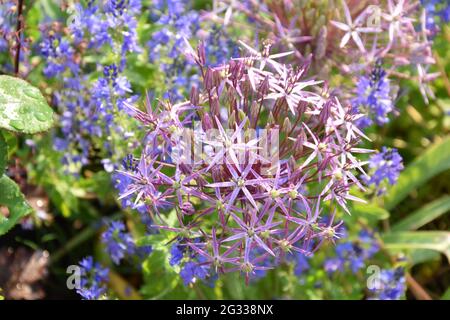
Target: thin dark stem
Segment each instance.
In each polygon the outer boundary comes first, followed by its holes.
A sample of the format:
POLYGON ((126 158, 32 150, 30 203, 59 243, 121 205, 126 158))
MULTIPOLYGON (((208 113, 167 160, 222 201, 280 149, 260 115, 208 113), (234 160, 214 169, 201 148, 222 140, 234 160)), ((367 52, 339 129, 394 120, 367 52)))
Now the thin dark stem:
POLYGON ((15 59, 15 72, 16 76, 18 75, 19 71, 20 60, 21 42, 22 22, 23 0, 18 0, 18 5, 17 24, 16 29, 17 43, 15 59))
POLYGON ((411 274, 407 272, 405 276, 406 280, 407 283, 411 291, 416 298, 416 299, 421 300, 432 300, 431 296, 428 293, 412 276, 411 274))

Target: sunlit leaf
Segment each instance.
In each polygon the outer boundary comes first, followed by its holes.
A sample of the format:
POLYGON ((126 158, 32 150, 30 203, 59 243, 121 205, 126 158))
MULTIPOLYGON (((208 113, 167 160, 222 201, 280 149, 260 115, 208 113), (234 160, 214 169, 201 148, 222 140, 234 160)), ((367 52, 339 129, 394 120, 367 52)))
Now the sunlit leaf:
POLYGON ((8 155, 7 153, 8 151, 7 144, 4 138, 2 133, 0 131, 0 176, 4 174, 6 167, 8 155))
POLYGON ((23 133, 35 133, 48 130, 53 124, 53 111, 48 105, 46 100, 42 94, 38 89, 27 82, 21 79, 5 75, 0 75, 0 127, 11 131, 23 133))
POLYGON ((377 220, 381 220, 389 218, 390 215, 388 211, 383 208, 378 206, 374 204, 353 203, 351 207, 352 207, 351 212, 356 216, 361 217, 361 216, 369 218, 373 218, 377 220))
POLYGON ((450 288, 449 286, 441 298, 441 300, 450 300, 450 288))
POLYGON ((445 196, 428 204, 416 211, 410 214, 405 218, 392 226, 392 231, 398 231, 415 230, 423 226, 442 215, 450 211, 450 196, 445 196))
POLYGON ((20 219, 30 213, 32 209, 28 204, 25 199, 18 186, 15 182, 5 175, 0 178, 0 206, 6 206, 9 211, 8 217, 4 217, 4 216, 0 214, 0 235, 2 235, 9 231, 20 219))
POLYGON ((384 235, 383 240, 387 249, 413 250, 422 249, 427 249, 441 252, 446 255, 448 260, 450 261, 450 232, 442 231, 402 231, 398 232, 392 232, 384 235))
POLYGON ((390 210, 407 197, 412 190, 419 187, 431 178, 444 171, 450 169, 450 136, 444 140, 434 145, 427 150, 420 156, 401 173, 397 183, 392 189, 390 189, 385 200, 385 209, 390 210))

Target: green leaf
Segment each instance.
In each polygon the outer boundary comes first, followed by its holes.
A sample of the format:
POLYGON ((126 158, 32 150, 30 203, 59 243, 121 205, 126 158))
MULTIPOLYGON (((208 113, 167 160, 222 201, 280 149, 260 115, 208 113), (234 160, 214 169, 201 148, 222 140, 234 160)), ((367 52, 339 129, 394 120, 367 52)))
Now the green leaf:
POLYGON ((427 249, 441 252, 446 255, 448 260, 450 261, 450 232, 442 231, 402 231, 398 232, 391 232, 383 236, 383 240, 387 249, 400 250, 408 250, 427 249))
POLYGON ((414 266, 414 265, 430 261, 438 261, 440 260, 440 256, 439 252, 433 250, 425 249, 419 249, 415 250, 412 250, 410 254, 410 260, 412 265, 414 266))
POLYGON ((40 6, 39 7, 38 9, 42 11, 44 16, 48 16, 50 19, 55 20, 59 18, 61 11, 58 6, 57 3, 51 0, 41 0, 35 3, 40 6))
POLYGON ((4 173, 6 169, 8 154, 7 155, 8 150, 6 141, 4 138, 3 134, 0 131, 0 175, 1 177, 4 173))
POLYGON ((53 124, 53 111, 48 105, 46 100, 42 94, 38 89, 27 82, 21 79, 5 75, 0 75, 0 127, 11 131, 30 134, 48 130, 53 124))
POLYGON ((9 211, 9 215, 7 218, 0 214, 0 235, 2 235, 9 231, 20 219, 30 213, 32 209, 28 204, 25 199, 18 186, 15 182, 5 175, 0 178, 0 205, 3 205, 7 207, 9 211))
POLYGON ((443 214, 447 213, 450 209, 450 196, 444 196, 428 204, 416 211, 410 214, 405 218, 392 226, 392 231, 398 231, 415 230, 425 225, 443 214))
POLYGON ((352 215, 358 216, 364 216, 368 218, 373 218, 377 220, 381 220, 389 218, 390 215, 388 211, 383 208, 373 204, 352 203, 350 212, 351 211, 352 215))
POLYGON ((447 138, 426 150, 424 154, 419 157, 401 173, 397 183, 388 193, 385 199, 385 207, 388 211, 392 209, 405 198, 406 198, 413 189, 417 188, 423 184, 428 180, 441 172, 450 169, 450 137, 447 138))
POLYGON ((449 286, 441 298, 441 300, 450 300, 450 288, 449 286))
POLYGON ((156 248, 146 259, 143 264, 143 275, 146 280, 144 285, 141 290, 146 299, 160 299, 170 294, 179 293, 183 292, 180 290, 174 290, 180 283, 180 278, 175 271, 175 268, 169 265, 170 257, 169 250, 170 246, 156 248), (158 281, 154 281, 154 279, 158 279, 158 281))

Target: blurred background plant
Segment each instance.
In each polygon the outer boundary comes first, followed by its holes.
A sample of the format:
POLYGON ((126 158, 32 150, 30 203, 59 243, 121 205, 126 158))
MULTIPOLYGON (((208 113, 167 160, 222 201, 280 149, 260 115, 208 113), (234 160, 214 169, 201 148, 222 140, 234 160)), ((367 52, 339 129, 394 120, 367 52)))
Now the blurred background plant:
POLYGON ((36 1, 0 0, 0 51, 1 73, 19 76, 39 88, 58 115, 57 127, 49 135, 17 136, 8 132, 4 134, 8 149, 8 176, 17 183, 34 210, 6 235, 0 236, 0 269, 15 276, 0 279, 0 295, 9 298, 91 298, 270 299, 450 299, 450 235, 449 231, 450 147, 450 44, 449 5, 443 1, 206 1, 154 1, 140 0, 36 1), (178 102, 190 97, 191 86, 200 86, 200 78, 193 62, 184 58, 186 37, 194 45, 204 40, 208 66, 215 67, 240 54, 237 44, 240 39, 259 49, 266 39, 271 39, 277 52, 295 51, 291 63, 312 61, 308 76, 329 79, 330 86, 356 108, 366 111, 371 121, 365 131, 371 140, 362 146, 381 151, 369 157, 369 194, 356 194, 370 201, 367 205, 351 204, 351 216, 339 211, 337 218, 345 220, 342 239, 325 245, 311 257, 297 255, 277 269, 256 273, 245 286, 244 275, 232 273, 202 282, 202 270, 195 264, 181 270, 179 261, 187 256, 168 233, 156 233, 145 210, 133 209, 129 199, 116 199, 129 182, 114 170, 132 170, 134 163, 131 159, 140 155, 146 129, 123 108, 124 101, 143 106, 146 99, 155 106, 156 100, 178 102), (343 24, 368 22, 370 5, 379 6, 386 15, 381 17, 383 33, 376 30, 360 30, 364 52, 353 37, 340 48, 346 33, 343 24), (80 263, 84 286, 77 292, 66 287, 67 267, 80 263), (32 289, 29 295, 14 291, 17 281, 32 289), (393 15, 402 3, 405 7, 399 16, 404 22, 394 23, 393 15), (405 43, 391 41, 403 31, 405 43), (372 286, 373 274, 380 275, 378 286, 372 286), (23 277, 24 271, 32 269, 32 276, 23 277))

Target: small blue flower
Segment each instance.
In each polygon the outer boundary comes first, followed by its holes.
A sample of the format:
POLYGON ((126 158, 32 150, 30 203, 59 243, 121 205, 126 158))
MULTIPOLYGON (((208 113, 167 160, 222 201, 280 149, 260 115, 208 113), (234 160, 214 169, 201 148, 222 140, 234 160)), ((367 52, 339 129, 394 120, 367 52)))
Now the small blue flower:
POLYGON ((81 269, 81 278, 80 282, 81 288, 77 288, 77 293, 81 295, 83 299, 90 300, 95 300, 99 298, 106 293, 107 289, 106 284, 109 279, 109 269, 101 266, 99 263, 95 263, 92 257, 88 256, 82 260, 79 264, 81 269))
POLYGON ((175 266, 180 264, 184 256, 184 248, 177 243, 176 243, 172 245, 170 252, 170 260, 169 262, 171 266, 175 266))
POLYGON ((305 272, 309 270, 310 266, 308 260, 308 259, 304 254, 296 252, 295 252, 288 256, 290 260, 294 261, 294 274, 297 276, 302 276, 305 272))
POLYGON ((422 6, 426 12, 426 28, 430 31, 432 36, 436 35, 440 29, 439 25, 442 25, 450 21, 450 3, 446 0, 421 0, 420 2, 422 6))
POLYGON ((402 158, 399 154, 396 149, 394 149, 383 147, 381 152, 376 154, 372 155, 369 160, 369 168, 371 169, 371 173, 369 178, 365 178, 367 184, 370 185, 374 184, 378 187, 383 182, 381 181, 387 180, 389 184, 394 185, 397 181, 398 177, 400 173, 403 169, 403 162, 402 158))
POLYGON ((379 61, 372 71, 369 77, 365 76, 361 76, 357 84, 356 94, 356 98, 353 99, 352 104, 356 112, 362 113, 366 115, 358 121, 358 125, 363 128, 372 125, 374 122, 378 125, 383 125, 389 122, 388 115, 395 110, 390 93, 390 84, 385 72, 382 68, 379 61))
POLYGON ((362 230, 359 235, 357 240, 344 242, 337 244, 335 249, 336 257, 326 259, 324 263, 324 269, 328 274, 332 274, 338 271, 340 272, 344 271, 347 266, 350 269, 352 273, 356 273, 365 267, 366 261, 372 258, 379 250, 379 245, 375 238, 374 234, 366 230, 362 230))
POLYGON ((109 228, 102 235, 102 242, 106 245, 106 249, 111 258, 115 264, 119 264, 122 259, 127 255, 131 256, 135 253, 136 249, 135 243, 130 233, 126 232, 125 225, 120 221, 114 221, 109 224, 109 228))
POLYGON ((368 288, 371 293, 370 299, 379 300, 399 300, 405 292, 406 288, 406 284, 404 272, 404 268, 397 268, 392 270, 388 269, 384 269, 380 272, 377 285, 373 288, 368 288))
POLYGON ((329 258, 325 260, 324 265, 324 269, 328 274, 332 274, 338 271, 342 272, 343 270, 344 272, 344 262, 342 259, 336 258, 329 258))
POLYGON ((183 280, 184 285, 188 286, 187 285, 194 282, 196 279, 205 280, 208 275, 208 267, 200 265, 200 264, 195 262, 189 261, 184 265, 180 272, 180 275, 183 280))

